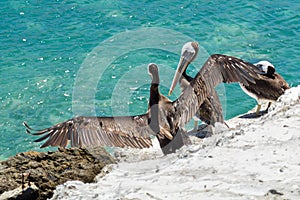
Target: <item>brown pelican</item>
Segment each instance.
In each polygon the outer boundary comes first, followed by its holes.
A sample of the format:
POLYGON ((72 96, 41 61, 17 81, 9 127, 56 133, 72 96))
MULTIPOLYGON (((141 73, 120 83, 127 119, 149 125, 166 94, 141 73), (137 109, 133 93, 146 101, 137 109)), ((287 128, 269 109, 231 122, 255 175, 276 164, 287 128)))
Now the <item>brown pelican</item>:
MULTIPOLYGON (((170 117, 168 111, 170 110, 171 102, 168 98, 160 94, 159 89, 159 81, 158 67, 154 64, 148 64, 148 72, 152 79, 150 90, 150 96, 148 110, 145 114, 134 116, 110 117, 76 117, 48 128, 41 130, 33 130, 28 124, 24 122, 24 126, 26 127, 26 132, 33 135, 44 135, 36 140, 34 142, 39 142, 48 139, 41 147, 42 148, 49 146, 57 146, 66 147, 70 140, 71 145, 76 147, 93 146, 111 146, 122 147, 145 148, 152 146, 151 135, 155 135, 159 142, 162 150, 164 154, 171 153, 185 144, 189 144, 189 139, 187 135, 177 131, 179 134, 172 134, 172 124, 168 121, 170 117), (172 140, 172 145, 169 144, 172 140)), ((182 130, 179 128, 176 130, 182 130)))
MULTIPOLYGON (((217 122, 224 123, 224 120, 222 112, 222 107, 217 94, 214 88, 201 105, 194 118, 195 121, 194 126, 194 130, 197 131, 198 125, 198 119, 199 119, 209 125, 213 125, 217 122)), ((185 88, 185 83, 186 81, 190 82, 194 79, 191 76, 187 75, 186 70, 188 66, 196 57, 199 50, 198 43, 196 42, 188 42, 182 47, 181 56, 176 72, 171 85, 169 94, 170 96, 177 83, 179 79, 182 92, 185 88), (183 71, 181 75, 179 71, 183 71)), ((200 75, 206 71, 204 69, 199 71, 200 75)))
POLYGON ((261 61, 255 64, 254 64, 258 69, 260 71, 258 79, 256 79, 255 84, 251 83, 250 82, 248 86, 242 84, 241 82, 240 86, 244 91, 246 93, 253 98, 256 99, 257 103, 256 115, 259 115, 260 110, 263 102, 268 102, 268 106, 264 112, 267 112, 272 102, 276 101, 285 91, 285 90, 290 88, 288 84, 283 78, 282 76, 275 72, 275 68, 270 62, 266 61, 261 61))
POLYGON ((145 114, 136 116, 118 117, 77 117, 49 128, 31 133, 32 129, 25 123, 28 133, 35 135, 46 134, 35 141, 38 142, 48 138, 48 140, 41 147, 52 146, 61 146, 65 147, 70 140, 72 146, 116 146, 123 147, 127 146, 136 148, 151 147, 151 142, 150 135, 156 135, 160 143, 162 150, 165 154, 173 152, 185 144, 189 144, 190 141, 183 126, 195 115, 200 106, 211 92, 215 86, 222 82, 230 83, 231 82, 239 82, 247 86, 251 83, 255 83, 257 76, 256 68, 243 61, 233 57, 222 55, 212 55, 206 62, 203 67, 203 74, 199 72, 191 82, 186 84, 186 88, 177 100, 171 101, 159 93, 158 87, 159 79, 157 66, 153 64, 149 64, 149 72, 152 77, 152 82, 150 92, 149 111, 145 114))
POLYGON ((172 153, 183 146, 183 145, 187 145, 191 143, 189 138, 184 129, 180 127, 174 126, 174 121, 172 121, 174 113, 173 114, 174 108, 172 102, 166 97, 159 92, 159 75, 157 65, 151 64, 149 68, 149 73, 152 77, 152 82, 150 90, 150 95, 149 106, 151 117, 150 115, 151 122, 149 125, 156 135, 163 153, 166 154, 172 153))
POLYGON ((91 146, 111 146, 122 147, 145 148, 152 146, 152 142, 150 136, 156 133, 158 138, 168 137, 172 139, 170 135, 164 136, 159 133, 168 133, 163 131, 159 131, 158 119, 157 114, 157 106, 159 99, 158 93, 159 79, 157 66, 154 64, 149 64, 148 71, 152 79, 150 90, 150 94, 149 109, 145 114, 134 116, 106 117, 89 117, 79 116, 45 129, 41 130, 34 130, 24 122, 27 133, 34 135, 44 135, 34 142, 39 142, 48 139, 41 147, 41 148, 49 146, 57 146, 66 147, 70 140, 71 145, 76 147, 91 146), (154 109, 151 110, 152 105, 154 109))
MULTIPOLYGON (((168 132, 173 136, 173 140, 164 141, 169 144, 165 144, 165 151, 170 153, 175 151, 176 149, 184 144, 188 144, 189 140, 186 135, 187 134, 184 128, 185 124, 197 113, 200 107, 218 84, 222 82, 229 83, 234 82, 238 82, 248 86, 250 83, 255 84, 255 81, 258 77, 258 70, 255 66, 240 59, 225 55, 215 54, 210 56, 201 69, 196 75, 194 79, 189 82, 184 80, 184 89, 178 99, 174 101, 160 101, 159 106, 159 119, 160 117, 159 125, 167 127, 168 132)), ((175 76, 175 84, 179 78, 189 63, 195 55, 194 55, 196 51, 190 51, 184 55, 183 53, 182 61, 175 76)), ((172 91, 173 87, 171 87, 171 93, 172 91)))

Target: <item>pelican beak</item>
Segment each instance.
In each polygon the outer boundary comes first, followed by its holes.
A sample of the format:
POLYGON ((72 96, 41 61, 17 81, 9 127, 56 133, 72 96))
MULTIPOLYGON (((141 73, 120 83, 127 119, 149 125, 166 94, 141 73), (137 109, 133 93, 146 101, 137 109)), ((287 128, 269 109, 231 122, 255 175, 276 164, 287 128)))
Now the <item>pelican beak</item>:
POLYGON ((169 95, 171 95, 177 83, 181 77, 183 73, 186 69, 190 63, 192 61, 193 61, 196 55, 195 56, 195 52, 192 52, 186 51, 182 53, 181 57, 179 62, 173 79, 172 82, 171 87, 170 85, 169 95))

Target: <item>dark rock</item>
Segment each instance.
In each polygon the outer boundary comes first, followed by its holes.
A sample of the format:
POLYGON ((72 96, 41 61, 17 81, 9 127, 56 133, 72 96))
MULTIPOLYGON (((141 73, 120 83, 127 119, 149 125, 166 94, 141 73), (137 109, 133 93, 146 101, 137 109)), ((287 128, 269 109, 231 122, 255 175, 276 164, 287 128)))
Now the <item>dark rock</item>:
POLYGON ((34 200, 38 199, 39 195, 39 189, 33 184, 30 185, 32 186, 25 188, 27 189, 22 189, 22 187, 21 186, 12 190, 8 191, 3 193, 0 197, 1 200, 5 199, 12 200, 10 199, 21 200, 34 200))
POLYGON ((282 196, 284 194, 280 192, 278 192, 278 191, 274 189, 271 189, 267 192, 274 195, 278 195, 282 196))
POLYGON ((4 198, 2 194, 5 192, 15 190, 20 187, 22 192, 8 199, 20 199, 29 197, 32 199, 44 199, 51 198, 53 194, 53 190, 59 185, 71 180, 78 180, 86 183, 89 182, 93 182, 96 175, 100 173, 102 169, 105 165, 115 163, 114 159, 102 148, 91 148, 87 149, 81 148, 70 148, 68 149, 60 148, 55 152, 34 152, 32 151, 18 154, 4 161, 0 162, 0 199, 4 198), (38 192, 32 189, 32 184, 38 188, 38 192))

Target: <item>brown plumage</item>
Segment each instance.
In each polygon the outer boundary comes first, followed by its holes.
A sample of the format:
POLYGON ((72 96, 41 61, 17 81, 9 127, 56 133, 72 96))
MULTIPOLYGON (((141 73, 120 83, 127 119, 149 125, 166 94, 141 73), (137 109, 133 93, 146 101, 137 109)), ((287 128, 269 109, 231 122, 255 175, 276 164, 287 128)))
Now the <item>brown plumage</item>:
POLYGON ((172 105, 170 100, 166 97, 160 94, 159 89, 159 78, 158 69, 155 64, 148 64, 148 71, 152 79, 150 90, 150 98, 147 113, 135 116, 111 117, 83 117, 85 116, 76 117, 48 128, 41 130, 33 130, 28 124, 24 122, 24 126, 26 127, 26 132, 33 135, 43 135, 34 142, 47 141, 40 147, 43 148, 49 146, 57 146, 66 147, 70 141, 71 146, 79 147, 90 146, 111 146, 122 147, 147 148, 152 146, 151 135, 155 135, 159 142, 163 152, 166 154, 171 152, 170 147, 165 147, 172 141, 176 141, 177 146, 173 145, 171 149, 177 149, 186 143, 179 138, 180 134, 178 134, 174 138, 171 132, 173 130, 172 123, 168 123, 168 111, 172 105))
MULTIPOLYGON (((108 117, 91 117, 79 116, 45 129, 41 130, 33 130, 28 124, 24 122, 27 133, 34 135, 44 135, 34 142, 38 142, 48 139, 41 147, 41 148, 49 146, 57 146, 66 147, 69 141, 72 146, 78 147, 91 146, 111 146, 122 147, 145 148, 152 147, 152 142, 150 136, 161 132, 156 130, 158 126, 157 117, 158 112, 154 109, 151 111, 152 106, 158 105, 159 97, 156 93, 158 89, 159 83, 158 70, 156 65, 150 64, 148 67, 148 71, 152 78, 150 93, 149 110, 145 114, 134 116, 108 117), (152 115, 153 119, 150 119, 152 115)), ((158 137, 165 137, 162 135, 158 135, 158 137)))
POLYGON ((270 62, 266 61, 261 61, 253 65, 261 72, 259 72, 258 76, 259 77, 255 80, 256 84, 250 83, 247 85, 240 84, 242 89, 250 96, 256 99, 258 105, 257 107, 256 114, 259 114, 260 109, 263 102, 268 102, 268 106, 265 111, 266 112, 267 112, 272 102, 276 101, 285 91, 286 90, 290 88, 288 84, 284 79, 282 76, 275 72, 275 68, 270 62))
POLYGON ((158 140, 163 153, 166 154, 172 153, 174 152, 185 144, 189 144, 190 142, 188 136, 180 131, 174 130, 173 122, 171 121, 172 115, 170 111, 174 109, 171 101, 166 97, 159 92, 159 75, 157 66, 153 64, 150 64, 149 70, 152 77, 152 83, 150 89, 150 95, 149 106, 151 121, 149 125, 155 133, 158 140), (176 131, 178 134, 172 134, 176 131))
POLYGON ((79 116, 45 129, 41 130, 34 130, 25 123, 27 133, 34 135, 44 135, 34 142, 39 142, 48 139, 41 147, 42 148, 49 146, 57 146, 66 147, 69 141, 70 141, 72 147, 97 146, 113 146, 122 147, 145 148, 152 146, 152 143, 150 137, 153 133, 151 129, 149 128, 148 123, 149 118, 148 113, 140 116, 116 117, 89 117, 79 116))
MULTIPOLYGON (((239 82, 247 86, 251 83, 255 84, 255 81, 258 77, 258 72, 259 72, 255 66, 240 59, 225 55, 215 54, 210 56, 201 69, 197 74, 194 79, 189 82, 185 80, 183 84, 184 89, 178 99, 172 102, 166 100, 164 103, 160 102, 160 122, 160 126, 168 127, 169 132, 173 135, 173 140, 169 140, 165 137, 163 151, 169 153, 173 152, 184 144, 188 144, 190 142, 187 136, 187 134, 184 128, 185 124, 198 112, 200 107, 218 84, 224 82, 224 83, 239 82)), ((187 54, 182 57, 182 61, 173 81, 175 84, 180 77, 182 72, 192 58, 191 54, 187 54)), ((171 87, 171 93, 174 88, 175 87, 171 87)))
MULTIPOLYGON (((170 92, 171 94, 177 83, 179 81, 183 92, 188 84, 184 82, 188 82, 191 83, 201 76, 205 83, 209 86, 209 90, 205 95, 206 97, 201 104, 199 108, 196 112, 195 116, 206 123, 214 125, 217 122, 224 123, 224 120, 222 112, 222 107, 218 96, 214 88, 216 83, 225 82, 239 82, 241 83, 246 82, 246 86, 250 84, 254 85, 256 81, 248 81, 244 79, 248 77, 246 70, 250 70, 259 73, 259 70, 255 66, 240 59, 233 57, 224 55, 216 54, 212 55, 202 67, 195 78, 190 77, 186 74, 186 70, 189 64, 196 58, 199 48, 197 42, 188 42, 183 46, 179 63, 170 88, 170 92)), ((258 75, 251 77, 257 79, 258 75)))
MULTIPOLYGON (((211 92, 200 106, 199 110, 196 113, 195 117, 199 119, 209 125, 210 124, 214 126, 216 122, 224 123, 223 113, 222 112, 222 107, 217 93, 214 89, 211 92)), ((179 78, 175 76, 182 70, 182 74, 179 79, 179 80, 182 92, 185 88, 185 80, 189 82, 190 82, 194 79, 191 76, 187 75, 186 70, 189 64, 195 59, 197 55, 199 50, 198 43, 196 42, 188 42, 182 47, 181 56, 171 87, 172 88, 174 88, 176 85, 178 79, 179 78)), ((198 125, 197 121, 195 121, 194 126, 194 130, 197 130, 198 126, 198 125)), ((171 94, 173 89, 169 89, 171 94)), ((200 70, 200 74, 204 72, 200 70)))
POLYGON ((184 129, 185 124, 195 115, 200 106, 218 83, 224 82, 228 83, 233 82, 239 82, 247 86, 251 83, 255 83, 257 76, 257 69, 248 63, 233 57, 222 55, 212 55, 206 62, 201 70, 190 83, 186 83, 185 89, 177 100, 171 101, 159 93, 159 79, 157 66, 153 64, 149 64, 149 73, 152 77, 152 82, 150 92, 149 110, 145 114, 136 116, 114 117, 76 117, 67 121, 39 131, 34 131, 24 122, 27 132, 34 135, 44 135, 35 141, 41 141, 48 139, 41 147, 52 146, 61 146, 65 147, 70 140, 72 146, 111 146, 145 148, 151 146, 150 135, 156 135, 160 143, 162 150, 165 154, 174 152, 179 148, 185 144, 189 144, 190 141, 184 129))
POLYGON ((192 118, 199 108, 199 107, 219 83, 224 82, 224 83, 239 82, 247 86, 251 83, 255 84, 255 80, 259 76, 257 75, 258 71, 253 65, 242 60, 234 57, 219 54, 215 54, 209 57, 201 69, 194 78, 189 84, 183 92, 181 96, 174 102, 174 105, 179 108, 176 110, 183 110, 181 117, 182 124, 185 124, 188 120, 192 118), (188 109, 185 107, 191 107, 188 109), (191 95, 189 93, 192 91, 191 95))

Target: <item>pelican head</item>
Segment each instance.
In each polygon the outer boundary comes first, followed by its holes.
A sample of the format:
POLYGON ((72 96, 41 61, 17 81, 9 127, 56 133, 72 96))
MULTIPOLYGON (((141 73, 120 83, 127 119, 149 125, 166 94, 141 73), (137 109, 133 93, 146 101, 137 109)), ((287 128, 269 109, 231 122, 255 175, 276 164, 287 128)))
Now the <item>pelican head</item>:
POLYGON ((179 62, 170 88, 169 95, 171 95, 177 83, 182 75, 182 73, 186 70, 188 65, 195 59, 199 50, 199 47, 197 42, 187 42, 182 48, 180 60, 179 62))
POLYGON ((148 66, 148 73, 151 77, 152 81, 152 84, 159 84, 159 79, 158 68, 156 64, 152 63, 151 62, 148 66))
POLYGON ((259 70, 265 74, 273 74, 275 72, 275 68, 274 65, 267 61, 261 61, 259 62, 255 64, 254 64, 259 70))

